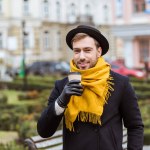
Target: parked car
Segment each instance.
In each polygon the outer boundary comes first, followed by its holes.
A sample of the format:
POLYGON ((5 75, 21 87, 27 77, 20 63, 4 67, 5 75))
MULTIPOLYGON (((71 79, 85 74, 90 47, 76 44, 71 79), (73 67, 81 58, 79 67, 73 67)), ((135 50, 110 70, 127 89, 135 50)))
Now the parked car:
POLYGON ((37 61, 35 62, 29 66, 28 66, 27 70, 27 74, 31 74, 45 76, 43 75, 55 74, 57 73, 63 75, 69 74, 68 73, 70 69, 69 64, 66 62, 60 62, 44 61, 37 61))
POLYGON ((110 63, 111 65, 111 69, 116 72, 123 75, 131 77, 142 78, 146 77, 145 76, 145 72, 140 70, 134 69, 130 69, 123 65, 124 64, 114 63, 110 63))
POLYGON ((7 68, 6 70, 6 74, 13 78, 16 78, 14 77, 18 76, 19 72, 19 69, 17 68, 7 68))

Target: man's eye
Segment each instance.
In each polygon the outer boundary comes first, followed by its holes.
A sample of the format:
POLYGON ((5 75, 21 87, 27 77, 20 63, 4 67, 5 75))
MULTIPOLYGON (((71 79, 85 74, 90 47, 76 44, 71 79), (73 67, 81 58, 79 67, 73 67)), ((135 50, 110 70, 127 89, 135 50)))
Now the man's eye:
POLYGON ((87 49, 84 51, 88 52, 91 52, 91 49, 87 49))
POLYGON ((74 50, 74 53, 79 53, 81 51, 79 50, 74 50))

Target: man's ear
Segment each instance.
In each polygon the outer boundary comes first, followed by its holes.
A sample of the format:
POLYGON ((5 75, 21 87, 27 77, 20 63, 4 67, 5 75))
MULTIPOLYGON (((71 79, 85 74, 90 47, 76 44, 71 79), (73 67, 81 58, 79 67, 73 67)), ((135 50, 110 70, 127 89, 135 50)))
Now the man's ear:
POLYGON ((98 55, 96 56, 100 57, 102 53, 102 48, 100 47, 96 50, 98 51, 98 55))

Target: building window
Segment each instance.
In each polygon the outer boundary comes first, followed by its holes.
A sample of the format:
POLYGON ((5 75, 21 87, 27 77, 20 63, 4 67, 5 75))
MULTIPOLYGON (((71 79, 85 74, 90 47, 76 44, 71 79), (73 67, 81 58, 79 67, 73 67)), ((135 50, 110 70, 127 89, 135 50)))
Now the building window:
POLYGON ((68 12, 69 10, 68 15, 68 21, 73 23, 74 22, 76 21, 76 7, 74 3, 70 3, 72 4, 69 4, 69 7, 68 12))
POLYGON ((146 9, 145 0, 133 0, 133 12, 136 13, 143 13, 145 10, 146 9))
POLYGON ((116 17, 118 17, 118 18, 123 16, 123 0, 116 0, 116 17))
POLYGON ((76 15, 76 11, 75 8, 76 10, 75 5, 73 2, 70 7, 70 16, 74 16, 73 17, 76 15))
POLYGON ((60 10, 61 10, 60 2, 57 1, 56 4, 56 13, 58 21, 60 18, 60 12, 61 14, 60 10))
POLYGON ((48 0, 44 0, 43 3, 42 7, 43 5, 43 17, 48 17, 49 15, 49 4, 48 0))
POLYGON ((50 48, 50 36, 48 31, 45 31, 43 34, 43 44, 44 50, 46 50, 50 48))
POLYGON ((85 6, 85 12, 86 16, 90 16, 91 14, 91 10, 89 5, 87 3, 85 6))
POLYGON ((103 6, 104 18, 104 22, 108 22, 108 12, 109 14, 108 6, 106 5, 103 6))
POLYGON ((57 45, 57 49, 60 50, 61 48, 61 35, 59 31, 58 31, 56 36, 56 40, 57 44, 55 45, 57 45))
POLYGON ((28 16, 30 12, 29 11, 29 0, 24 0, 23 3, 23 14, 24 16, 28 16))
POLYGON ((146 58, 147 60, 149 56, 150 58, 150 39, 141 39, 139 42, 140 58, 140 62, 142 62, 146 61, 146 58))
POLYGON ((0 49, 4 48, 3 47, 3 36, 1 32, 0 34, 0 49))
POLYGON ((4 1, 0 0, 0 14, 2 14, 3 6, 2 4, 3 2, 4 1))
POLYGON ((30 48, 30 44, 29 33, 25 33, 24 36, 24 48, 26 49, 30 48))

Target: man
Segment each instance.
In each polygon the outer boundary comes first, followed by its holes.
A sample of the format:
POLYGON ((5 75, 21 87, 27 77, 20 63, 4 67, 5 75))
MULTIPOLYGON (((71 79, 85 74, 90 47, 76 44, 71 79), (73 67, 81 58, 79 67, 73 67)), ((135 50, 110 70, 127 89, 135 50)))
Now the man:
POLYGON ((108 52, 109 46, 107 39, 97 29, 90 26, 81 25, 76 28, 71 30, 66 37, 66 41, 68 45, 73 51, 73 58, 70 62, 70 68, 71 72, 80 72, 82 76, 81 84, 79 80, 74 80, 69 82, 67 77, 61 80, 56 81, 55 86, 49 98, 48 105, 43 112, 38 122, 37 127, 38 133, 43 137, 49 137, 53 135, 57 128, 62 118, 63 118, 63 150, 122 150, 122 132, 123 124, 127 128, 128 140, 128 150, 142 150, 143 140, 143 125, 135 94, 128 80, 128 78, 111 71, 111 66, 101 57, 108 52))

